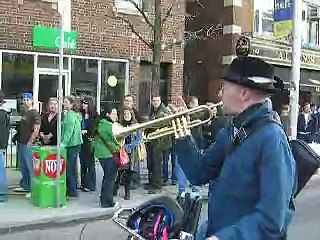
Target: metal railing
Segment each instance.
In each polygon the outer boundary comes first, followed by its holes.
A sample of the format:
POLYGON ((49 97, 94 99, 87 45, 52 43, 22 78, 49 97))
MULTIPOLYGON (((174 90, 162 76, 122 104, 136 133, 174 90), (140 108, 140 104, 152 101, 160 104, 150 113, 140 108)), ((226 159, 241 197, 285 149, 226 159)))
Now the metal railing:
POLYGON ((10 131, 9 139, 9 143, 7 148, 5 152, 5 167, 8 168, 17 168, 19 167, 18 160, 18 145, 14 144, 12 141, 13 138, 16 132, 17 131, 13 128, 11 128, 10 131))

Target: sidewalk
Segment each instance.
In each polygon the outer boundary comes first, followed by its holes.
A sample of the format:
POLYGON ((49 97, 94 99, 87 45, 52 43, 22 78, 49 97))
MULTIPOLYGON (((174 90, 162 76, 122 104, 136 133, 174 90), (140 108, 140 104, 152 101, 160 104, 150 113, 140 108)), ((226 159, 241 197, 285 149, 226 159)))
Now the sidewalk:
MULTIPOLYGON (((140 188, 132 192, 131 200, 123 200, 124 191, 122 186, 119 192, 119 196, 115 199, 120 205, 116 208, 104 209, 99 207, 99 191, 90 193, 79 192, 79 198, 68 201, 66 207, 57 209, 56 208, 46 209, 39 208, 31 204, 30 200, 26 199, 25 195, 10 195, 7 203, 0 203, 0 235, 11 232, 52 227, 69 223, 73 223, 110 218, 119 207, 134 207, 156 196, 154 195, 148 195, 144 189, 140 188)), ((8 183, 11 188, 15 186, 19 179, 19 171, 8 169, 8 183)), ((168 186, 163 188, 161 195, 174 196, 176 195, 176 186, 168 186)), ((102 178, 100 171, 97 171, 97 189, 100 189, 101 178, 102 178)))
MULTIPOLYGON (((43 209, 33 206, 28 199, 26 199, 24 195, 18 196, 10 196, 8 203, 0 203, 0 234, 32 229, 37 229, 45 227, 53 227, 56 225, 61 225, 72 222, 80 222, 99 219, 102 218, 110 218, 115 211, 120 207, 134 207, 156 196, 154 195, 148 195, 144 189, 139 189, 132 191, 132 199, 127 201, 123 199, 123 193, 121 189, 120 195, 116 199, 119 203, 118 208, 103 209, 99 207, 99 198, 97 192, 91 193, 86 193, 80 192, 79 198, 67 202, 67 206, 62 208, 57 209, 53 208, 49 209, 43 209)), ((175 196, 175 187, 169 186, 163 189, 161 195, 175 196)))

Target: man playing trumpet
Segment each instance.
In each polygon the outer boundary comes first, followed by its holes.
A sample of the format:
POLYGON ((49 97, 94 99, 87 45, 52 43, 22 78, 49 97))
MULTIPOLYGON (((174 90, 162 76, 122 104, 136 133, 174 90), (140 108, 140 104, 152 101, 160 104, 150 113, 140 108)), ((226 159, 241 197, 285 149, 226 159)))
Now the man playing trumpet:
MULTIPOLYGON (((223 79, 223 86, 220 92, 226 113, 233 116, 232 122, 219 133, 214 144, 201 156, 190 134, 187 121, 184 117, 173 122, 177 137, 176 149, 179 163, 190 182, 195 185, 210 183, 209 192, 208 224, 206 238, 212 240, 281 240, 286 239, 287 229, 294 210, 293 199, 296 187, 296 180, 295 163, 285 133, 278 124, 271 122, 258 126, 259 123, 272 118, 272 108, 266 101, 270 94, 283 87, 282 81, 275 77, 272 66, 260 59, 249 57, 239 57, 234 60, 229 67, 227 75, 223 79), (255 130, 249 134, 248 129, 252 129, 256 126, 255 130)), ((181 99, 179 108, 185 104, 181 99)))

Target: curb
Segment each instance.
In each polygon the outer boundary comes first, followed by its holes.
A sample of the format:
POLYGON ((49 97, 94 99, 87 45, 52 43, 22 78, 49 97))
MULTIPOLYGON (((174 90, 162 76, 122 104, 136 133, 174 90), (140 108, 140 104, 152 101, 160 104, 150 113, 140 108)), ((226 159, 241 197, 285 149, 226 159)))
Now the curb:
POLYGON ((3 235, 20 232, 36 230, 43 230, 53 228, 66 227, 83 223, 92 222, 102 220, 106 220, 111 219, 113 215, 120 207, 118 207, 106 212, 92 213, 85 213, 66 217, 62 217, 50 218, 32 222, 28 223, 14 224, 16 225, 10 226, 0 227, 0 236, 3 235))

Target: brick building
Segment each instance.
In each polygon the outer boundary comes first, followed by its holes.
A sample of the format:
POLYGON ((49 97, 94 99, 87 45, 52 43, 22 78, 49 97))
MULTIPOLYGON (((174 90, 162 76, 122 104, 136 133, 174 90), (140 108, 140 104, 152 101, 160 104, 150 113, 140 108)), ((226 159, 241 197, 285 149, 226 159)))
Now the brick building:
MULTIPOLYGON (((64 10, 63 25, 66 32, 65 39, 64 76, 64 95, 73 94, 91 95, 96 100, 98 111, 102 102, 114 102, 117 106, 125 94, 133 94, 142 109, 146 112, 148 105, 150 88, 152 51, 131 31, 123 21, 114 16, 121 17, 131 20, 135 29, 147 40, 151 39, 146 23, 133 5, 126 0, 64 0, 64 10)), ((32 91, 40 107, 48 97, 56 95, 56 91, 58 75, 58 59, 59 31, 58 31, 60 19, 58 11, 62 9, 57 0, 0 0, 0 62, 1 70, 0 86, 11 100, 12 107, 23 91, 32 91)), ((165 100, 182 93, 183 53, 181 42, 181 36, 183 38, 185 6, 180 3, 173 8, 173 12, 164 25, 162 62, 161 71, 161 93, 165 100)), ((152 19, 152 2, 145 0, 135 0, 142 8, 148 18, 152 19)), ((162 1, 163 13, 172 5, 172 0, 162 1)))
MULTIPOLYGON (((189 81, 193 84, 197 84, 197 88, 192 88, 192 94, 200 97, 202 101, 208 100, 213 102, 218 100, 217 93, 220 88, 220 83, 219 79, 223 73, 225 69, 235 57, 235 47, 240 35, 245 35, 249 37, 251 44, 251 56, 255 56, 266 60, 274 66, 276 74, 283 79, 288 90, 290 78, 291 52, 290 39, 290 35, 285 39, 276 40, 273 32, 275 20, 274 19, 274 0, 226 0, 218 1, 202 0, 203 9, 193 3, 187 4, 187 14, 194 17, 186 24, 186 32, 198 33, 198 36, 194 36, 194 40, 187 44, 185 52, 185 75, 191 72, 194 78, 189 81), (205 32, 201 29, 208 29, 208 27, 216 30, 215 34, 205 32)), ((302 55, 300 88, 301 92, 300 97, 300 102, 308 101, 319 104, 320 78, 320 58, 319 45, 320 41, 319 22, 320 18, 319 13, 319 5, 311 2, 319 2, 319 0, 313 0, 303 4, 303 31, 302 36, 304 49, 302 55)), ((279 109, 281 105, 289 102, 289 91, 274 96, 275 107, 279 109)))

